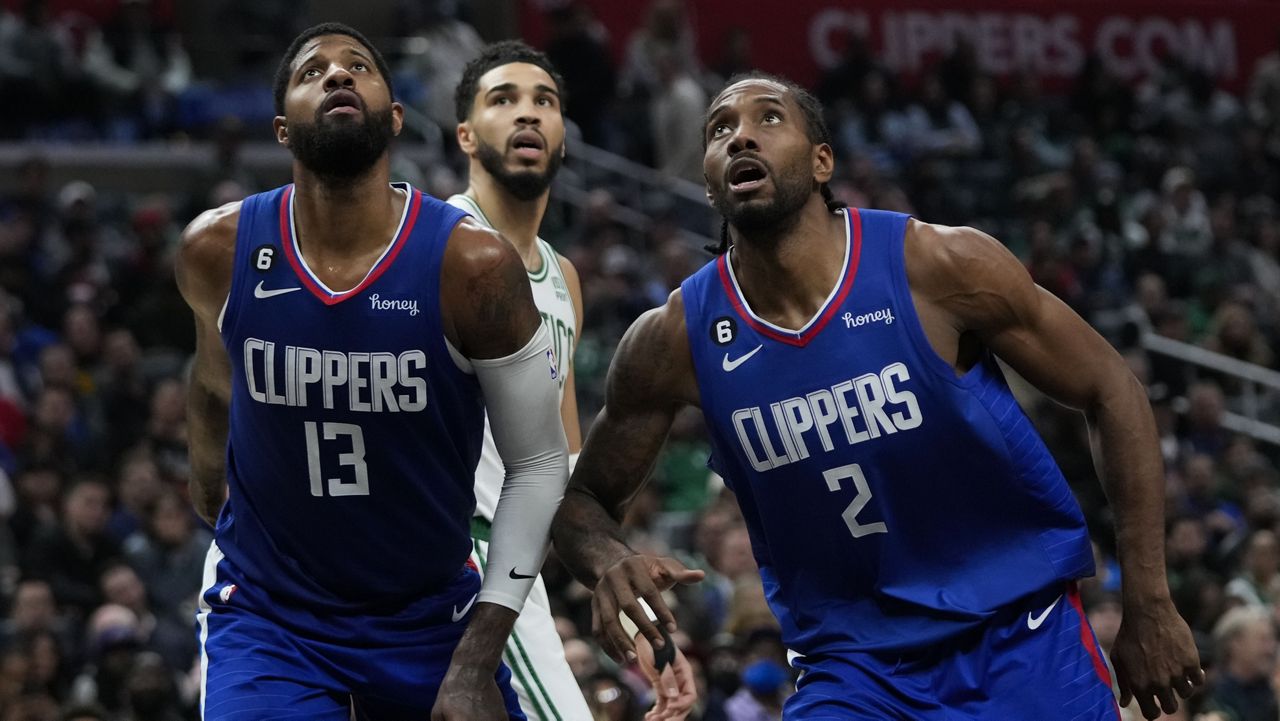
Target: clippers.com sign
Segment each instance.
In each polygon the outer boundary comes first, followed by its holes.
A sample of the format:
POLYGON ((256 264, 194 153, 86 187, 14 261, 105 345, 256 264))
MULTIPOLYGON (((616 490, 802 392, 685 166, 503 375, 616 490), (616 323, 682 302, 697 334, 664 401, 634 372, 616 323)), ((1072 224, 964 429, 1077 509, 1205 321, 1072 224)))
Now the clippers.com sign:
MULTIPOLYGON (((762 68, 812 84, 822 70, 838 64, 851 32, 866 37, 880 59, 892 70, 913 78, 949 52, 957 35, 970 39, 983 71, 1003 78, 1028 68, 1058 88, 1077 76, 1088 55, 1096 54, 1123 80, 1141 79, 1157 70, 1166 55, 1175 55, 1213 75, 1224 87, 1243 91, 1257 59, 1277 48, 1280 35, 1280 0, 1229 0, 1213 3, 1190 0, 1162 2, 1078 2, 1054 4, 1033 0, 980 0, 956 9, 959 3, 807 0, 743 2, 739 0, 690 0, 687 4, 703 61, 714 67, 728 32, 739 27, 750 34, 753 60, 762 68)), ((587 0, 587 4, 609 32, 619 61, 632 32, 644 25, 649 3, 587 0)), ((547 29, 541 11, 559 4, 556 0, 526 1, 523 27, 532 42, 545 41, 547 29)))

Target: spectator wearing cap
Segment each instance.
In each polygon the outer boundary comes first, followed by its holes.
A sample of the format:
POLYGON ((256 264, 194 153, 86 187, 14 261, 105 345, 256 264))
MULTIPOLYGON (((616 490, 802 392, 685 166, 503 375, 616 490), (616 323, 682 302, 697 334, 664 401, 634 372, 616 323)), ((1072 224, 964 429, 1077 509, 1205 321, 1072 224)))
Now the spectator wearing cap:
POLYGON ((140 621, 130 609, 116 604, 107 604, 95 609, 86 627, 86 640, 89 662, 73 682, 70 696, 73 703, 98 703, 110 712, 118 713, 126 708, 126 680, 136 657, 142 647, 140 621))
POLYGON ((781 719, 782 703, 785 697, 784 690, 790 677, 786 670, 775 661, 764 658, 745 667, 742 672, 742 687, 725 702, 725 712, 729 721, 777 721, 781 719))

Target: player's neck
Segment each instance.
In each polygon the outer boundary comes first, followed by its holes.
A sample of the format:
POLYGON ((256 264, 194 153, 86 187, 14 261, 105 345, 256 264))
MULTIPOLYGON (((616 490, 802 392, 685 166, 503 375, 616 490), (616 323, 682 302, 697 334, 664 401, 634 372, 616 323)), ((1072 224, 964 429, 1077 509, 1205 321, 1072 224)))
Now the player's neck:
POLYGON ((470 181, 466 194, 476 202, 492 226, 511 242, 520 254, 528 271, 538 270, 542 261, 536 241, 540 225, 548 203, 549 191, 530 201, 523 201, 514 197, 491 176, 482 169, 477 162, 473 161, 471 170, 470 181))
POLYGON ((753 311, 762 317, 784 327, 800 327, 809 321, 826 300, 840 277, 847 245, 844 215, 830 213, 823 201, 815 196, 798 214, 794 221, 785 224, 779 232, 767 237, 754 237, 731 228, 734 242, 730 260, 741 289, 753 311))
POLYGON ((307 252, 355 254, 387 244, 399 223, 400 213, 407 199, 389 184, 389 160, 384 156, 370 171, 352 179, 334 183, 294 163, 294 214, 299 234, 299 245, 307 252))

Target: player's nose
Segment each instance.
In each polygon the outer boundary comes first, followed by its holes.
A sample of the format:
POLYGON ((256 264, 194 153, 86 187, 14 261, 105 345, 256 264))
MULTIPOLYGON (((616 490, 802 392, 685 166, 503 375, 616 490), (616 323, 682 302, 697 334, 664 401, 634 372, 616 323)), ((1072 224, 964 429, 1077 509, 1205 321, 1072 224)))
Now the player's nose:
POLYGON ((758 143, 754 137, 748 124, 742 122, 734 132, 727 145, 727 150, 731 156, 747 150, 758 151, 759 147, 758 143))
POLYGON ((344 67, 336 63, 331 65, 325 77, 323 86, 326 90, 330 90, 340 87, 350 87, 354 85, 354 76, 344 67))

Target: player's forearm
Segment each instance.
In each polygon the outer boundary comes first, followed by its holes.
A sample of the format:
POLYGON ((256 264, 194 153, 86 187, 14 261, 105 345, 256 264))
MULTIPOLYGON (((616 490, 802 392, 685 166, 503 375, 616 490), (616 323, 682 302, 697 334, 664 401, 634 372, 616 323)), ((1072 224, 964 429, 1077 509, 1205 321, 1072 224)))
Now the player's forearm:
POLYGON ((559 417, 556 386, 548 365, 550 346, 546 329, 541 326, 523 350, 502 359, 473 360, 476 375, 484 394, 495 444, 506 468, 506 476, 495 512, 485 578, 479 600, 499 604, 519 612, 545 558, 551 522, 563 495, 568 476, 568 457, 565 436, 559 417))
POLYGON ((1115 391, 1103 397, 1088 413, 1096 465, 1115 517, 1118 555, 1122 573, 1123 594, 1126 602, 1168 596, 1164 551, 1164 474, 1156 427, 1144 389, 1136 379, 1127 375, 1115 391))
POLYGON ((464 670, 478 672, 482 677, 491 679, 499 664, 504 649, 518 615, 517 611, 492 603, 478 602, 467 628, 454 651, 451 662, 451 673, 464 670))
POLYGON ((621 525, 590 492, 570 486, 552 524, 552 539, 561 560, 573 576, 589 588, 594 588, 605 571, 622 559, 636 553, 625 543, 621 525))
POLYGON ((212 526, 215 522, 227 495, 226 472, 226 449, 228 429, 228 410, 226 404, 215 394, 201 387, 198 383, 193 381, 188 401, 188 426, 191 473, 189 483, 189 492, 192 504, 198 514, 212 526))

